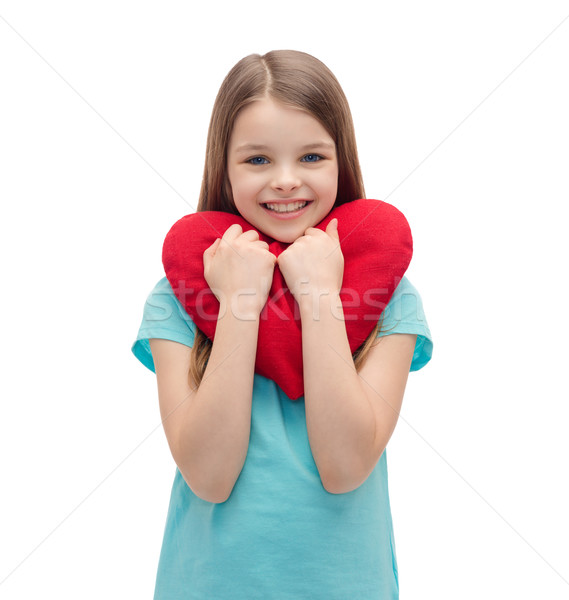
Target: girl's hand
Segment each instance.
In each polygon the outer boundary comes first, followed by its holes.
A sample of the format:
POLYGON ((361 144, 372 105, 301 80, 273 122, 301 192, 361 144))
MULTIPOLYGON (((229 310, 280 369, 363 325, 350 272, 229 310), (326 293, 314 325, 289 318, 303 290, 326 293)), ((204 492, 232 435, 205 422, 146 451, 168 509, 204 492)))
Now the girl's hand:
POLYGON ((344 259, 340 245, 337 226, 339 220, 333 219, 328 225, 325 232, 315 228, 308 228, 303 236, 299 238, 277 257, 279 267, 291 292, 300 305, 303 298, 309 301, 315 297, 327 294, 333 295, 338 294, 342 286, 344 263, 344 259))
POLYGON ((251 230, 244 233, 240 225, 234 224, 227 229, 222 237, 217 239, 203 254, 204 266, 204 277, 210 288, 220 302, 220 317, 228 310, 232 311, 233 315, 244 320, 251 320, 259 316, 267 300, 272 282, 276 257, 269 250, 268 244, 260 240, 258 232, 251 230))

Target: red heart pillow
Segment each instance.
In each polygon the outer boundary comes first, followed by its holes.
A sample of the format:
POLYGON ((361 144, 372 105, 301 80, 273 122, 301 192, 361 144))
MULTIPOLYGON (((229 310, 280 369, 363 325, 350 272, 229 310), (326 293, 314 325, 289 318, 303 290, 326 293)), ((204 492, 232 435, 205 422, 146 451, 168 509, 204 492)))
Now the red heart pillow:
MULTIPOLYGON (((412 239, 409 226, 403 214, 390 204, 377 200, 363 199, 346 203, 334 209, 316 227, 324 231, 332 218, 338 218, 338 229, 341 248, 344 258, 344 271, 341 297, 349 343, 352 353, 364 342, 374 327, 405 272, 412 257, 412 239)), ((254 228, 241 217, 226 212, 204 211, 185 216, 174 224, 165 238, 162 257, 167 278, 175 294, 196 325, 213 341, 220 305, 203 276, 203 252, 234 223, 240 224, 245 232, 254 228)), ((257 373, 275 381, 290 399, 297 399, 303 395, 303 380, 301 326, 298 307, 277 265, 275 269, 268 300, 261 314, 255 369, 257 373)), ((272 239, 259 232, 260 239, 268 243, 270 251, 277 256, 289 245, 272 239)))

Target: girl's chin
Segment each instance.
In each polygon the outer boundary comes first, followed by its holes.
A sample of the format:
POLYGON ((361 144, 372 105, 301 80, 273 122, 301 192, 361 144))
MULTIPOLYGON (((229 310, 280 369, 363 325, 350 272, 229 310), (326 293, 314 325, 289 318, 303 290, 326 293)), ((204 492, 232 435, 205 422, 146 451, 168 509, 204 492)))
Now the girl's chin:
POLYGON ((274 230, 265 232, 265 235, 275 240, 275 241, 287 244, 291 244, 298 239, 304 235, 304 230, 297 230, 290 231, 274 230))

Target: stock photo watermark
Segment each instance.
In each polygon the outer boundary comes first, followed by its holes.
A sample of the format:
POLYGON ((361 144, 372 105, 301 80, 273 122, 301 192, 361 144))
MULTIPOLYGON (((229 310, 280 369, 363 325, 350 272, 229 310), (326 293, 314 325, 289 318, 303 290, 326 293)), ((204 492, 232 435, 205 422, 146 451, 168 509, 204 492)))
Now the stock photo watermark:
MULTIPOLYGON (((255 288, 241 288, 228 297, 220 290, 213 290, 208 287, 197 289, 187 286, 185 281, 180 281, 177 286, 171 286, 175 293, 167 291, 153 292, 147 299, 146 304, 153 311, 150 320, 157 322, 168 320, 172 315, 173 310, 177 310, 182 318, 189 319, 185 307, 190 306, 196 317, 204 322, 215 321, 224 317, 228 312, 237 319, 243 321, 266 320, 300 321, 301 315, 300 306, 288 288, 280 288, 269 295, 263 308, 259 314, 252 313, 248 304, 258 292, 255 288)), ((299 295, 311 298, 312 320, 319 321, 323 316, 322 310, 329 310, 333 318, 344 321, 376 321, 381 317, 397 322, 410 320, 425 321, 422 305, 418 295, 410 291, 401 294, 401 301, 391 306, 388 288, 372 288, 365 290, 342 287, 338 293, 327 290, 312 290, 300 291, 299 295), (331 302, 321 303, 322 298, 331 298, 331 302)))

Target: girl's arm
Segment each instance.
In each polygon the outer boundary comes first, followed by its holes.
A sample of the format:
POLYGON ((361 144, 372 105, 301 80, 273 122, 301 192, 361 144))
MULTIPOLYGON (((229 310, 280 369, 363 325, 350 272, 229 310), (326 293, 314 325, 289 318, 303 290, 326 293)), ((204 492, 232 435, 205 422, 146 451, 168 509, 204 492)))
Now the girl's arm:
POLYGON ((395 428, 399 415, 415 345, 416 335, 394 334, 383 337, 371 348, 360 372, 356 372, 349 346, 339 297, 324 297, 320 298, 319 319, 313 319, 313 305, 307 301, 301 305, 305 399, 307 429, 312 452, 325 488, 329 493, 343 493, 351 491, 361 485, 371 473, 384 450, 395 428))
POLYGON ((311 227, 279 256, 279 267, 300 308, 302 331, 303 368, 307 429, 312 453, 325 489, 332 493, 343 493, 353 490, 363 483, 376 465, 388 442, 397 422, 417 336, 396 334, 381 338, 370 350, 360 373, 356 372, 349 346, 340 296, 343 274, 343 260, 337 230, 337 219, 332 219, 325 232, 311 227))
POLYGON ((259 321, 240 321, 228 313, 218 323, 209 361, 201 383, 197 389, 189 374, 191 348, 168 340, 154 339, 150 340, 157 378, 161 417, 172 455, 184 479, 195 494, 208 502, 220 503, 227 500, 243 467, 249 443, 253 378, 259 321))
POLYGON ((195 494, 206 501, 219 503, 227 500, 241 471, 247 454, 250 431, 252 392, 260 313, 268 295, 275 259, 264 242, 259 241, 256 232, 242 233, 241 226, 235 225, 229 228, 222 238, 204 253, 204 276, 221 303, 211 354, 200 385, 197 389, 189 374, 191 349, 175 342, 157 339, 150 340, 157 378, 161 415, 166 436, 174 459, 184 479, 195 494))

